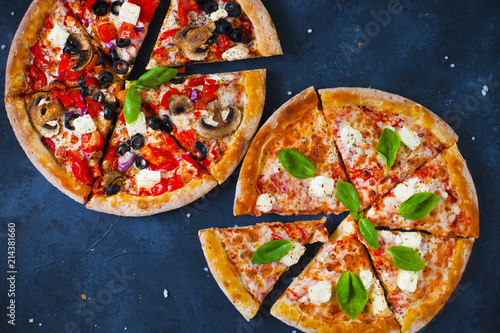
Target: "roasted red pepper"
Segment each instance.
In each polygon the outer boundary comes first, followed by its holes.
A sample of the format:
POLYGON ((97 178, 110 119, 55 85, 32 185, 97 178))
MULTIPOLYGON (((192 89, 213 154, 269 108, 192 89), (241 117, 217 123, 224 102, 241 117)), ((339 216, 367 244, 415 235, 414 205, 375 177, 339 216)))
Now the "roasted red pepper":
POLYGON ((94 118, 102 111, 103 107, 102 105, 94 101, 93 99, 86 97, 85 100, 87 106, 87 110, 89 114, 92 118, 94 118))
POLYGON ((194 133, 191 131, 186 130, 180 132, 175 135, 177 139, 181 144, 183 146, 187 148, 194 148, 196 140, 195 141, 194 133))
POLYGON ((86 108, 86 104, 84 102, 83 96, 77 91, 70 89, 66 89, 68 90, 54 91, 52 93, 52 98, 54 99, 58 99, 61 104, 67 109, 71 108, 72 107, 76 107, 80 109, 86 108))
POLYGON ((178 165, 178 163, 174 156, 169 152, 165 150, 149 145, 146 145, 141 151, 142 155, 150 164, 149 169, 154 171, 158 170, 162 170, 167 172, 175 169, 178 165))
POLYGON ((169 108, 169 99, 172 95, 179 94, 179 92, 177 89, 173 88, 174 89, 171 89, 164 94, 160 103, 162 107, 164 107, 167 111, 169 108))
POLYGON ((234 45, 227 37, 226 35, 219 35, 216 42, 210 45, 210 51, 219 59, 221 59, 224 52, 232 46, 234 45))
POLYGON ((118 159, 116 151, 118 149, 115 147, 110 147, 107 152, 103 160, 102 166, 104 170, 109 171, 113 170, 117 170, 118 166, 118 159))
POLYGON ((47 84, 47 80, 44 74, 41 70, 34 66, 30 65, 27 72, 27 81, 28 87, 27 91, 43 90, 41 88, 45 88, 47 84))
POLYGON ((98 36, 102 42, 107 43, 108 43, 114 40, 118 37, 116 29, 114 25, 114 24, 108 22, 102 24, 97 27, 97 32, 98 36))
POLYGON ((150 193, 154 196, 157 196, 162 194, 166 192, 171 192, 178 189, 183 187, 184 185, 181 177, 176 173, 173 176, 167 179, 163 179, 158 183, 150 189, 150 193))
POLYGON ((161 40, 165 40, 170 37, 172 37, 181 29, 172 29, 165 31, 161 36, 161 40))
POLYGON ((186 154, 182 155, 183 159, 191 164, 195 167, 198 172, 198 174, 203 174, 205 171, 189 154, 186 154))
POLYGON ((83 134, 81 138, 82 140, 82 148, 84 152, 88 153, 92 153, 96 151, 101 150, 104 148, 105 143, 104 136, 97 130, 90 133, 83 134))
POLYGON ((57 77, 57 79, 66 80, 71 79, 75 79, 80 77, 84 74, 81 72, 73 72, 71 69, 76 62, 75 60, 71 59, 69 54, 62 54, 58 69, 59 77, 57 77))
POLYGON ((129 3, 130 2, 137 5, 141 7, 141 10, 139 20, 140 21, 144 23, 149 22, 153 19, 153 15, 156 9, 159 4, 159 0, 129 0, 129 3))
POLYGON ((39 47, 38 43, 30 47, 30 51, 34 56, 37 59, 46 65, 49 65, 50 63, 45 57, 45 56, 39 47))
POLYGON ((42 140, 43 143, 47 146, 48 146, 52 153, 56 152, 55 151, 55 144, 51 139, 47 137, 43 137, 42 140))
POLYGON ((193 0, 181 0, 179 1, 178 10, 178 15, 182 26, 187 26, 189 22, 187 17, 188 13, 192 11, 196 11, 199 12, 200 10, 199 5, 193 0))
POLYGON ((136 33, 132 24, 125 22, 123 23, 122 23, 118 31, 118 34, 120 38, 125 39, 131 39, 136 37, 136 33))
POLYGON ((86 6, 91 13, 92 11, 92 6, 95 5, 93 4, 97 2, 97 0, 87 0, 85 3, 85 8, 86 6))
POLYGON ((84 184, 91 184, 92 180, 89 169, 86 163, 72 151, 67 152, 71 160, 71 166, 74 177, 80 182, 84 184))

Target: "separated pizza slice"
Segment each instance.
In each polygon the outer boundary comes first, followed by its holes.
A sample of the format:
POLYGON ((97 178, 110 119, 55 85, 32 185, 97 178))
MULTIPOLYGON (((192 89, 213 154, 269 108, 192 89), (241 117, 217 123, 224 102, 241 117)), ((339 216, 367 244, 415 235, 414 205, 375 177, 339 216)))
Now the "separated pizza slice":
POLYGON ((468 168, 456 145, 454 145, 429 161, 403 182, 399 184, 387 195, 370 208, 366 213, 366 217, 376 226, 387 227, 394 229, 412 229, 423 230, 438 235, 469 237, 477 238, 479 234, 479 216, 477 194, 468 168), (409 203, 409 199, 418 193, 434 193, 437 203, 426 217, 414 216, 403 217, 398 211, 404 202, 409 203))
POLYGON ((364 242, 369 252, 377 274, 386 292, 388 303, 400 325, 402 332, 417 332, 423 327, 439 312, 451 295, 458 284, 464 271, 471 252, 474 241, 473 239, 460 239, 426 234, 419 232, 405 232, 381 230, 377 232, 379 248, 375 250, 370 248, 357 229, 359 238, 364 242))
POLYGON ((205 194, 218 184, 216 180, 183 149, 176 142, 166 131, 164 121, 145 106, 141 106, 137 121, 130 124, 126 123, 123 112, 119 116, 109 143, 102 163, 103 177, 98 178, 92 189, 92 196, 86 208, 117 215, 128 216, 141 216, 150 215, 174 209, 189 203, 205 194))
POLYGON ((198 159, 199 163, 209 171, 219 183, 224 182, 234 170, 243 157, 258 126, 264 106, 266 87, 265 70, 253 70, 220 74, 196 75, 172 79, 171 82, 146 90, 140 90, 144 102, 148 103, 166 121, 170 124, 170 132, 183 147, 198 159))
POLYGON ((283 54, 281 48, 277 33, 269 14, 260 0, 242 0, 232 1, 222 0, 216 1, 172 0, 166 17, 147 68, 179 66, 192 62, 207 62, 230 61, 257 57, 283 54))
POLYGON ((72 0, 69 4, 76 16, 81 20, 89 35, 97 41, 100 47, 111 60, 114 71, 122 77, 126 77, 132 69, 135 60, 148 31, 148 27, 159 4, 159 0, 127 0, 123 1, 105 0, 72 0))
POLYGON ((86 201, 91 190, 91 186, 94 179, 102 176, 102 171, 100 166, 107 137, 113 125, 116 111, 119 105, 118 93, 124 88, 122 83, 116 82, 106 88, 92 87, 84 87, 76 89, 56 90, 49 92, 40 92, 22 97, 8 97, 6 105, 8 115, 19 141, 34 165, 53 185, 75 200, 81 203, 86 201))
POLYGON ((396 95, 372 89, 358 88, 336 88, 319 90, 324 113, 328 123, 331 127, 335 141, 343 160, 350 179, 359 194, 361 208, 368 207, 420 166, 443 150, 452 146, 457 141, 458 137, 448 125, 433 113, 419 104, 396 95))
POLYGON ((73 14, 65 1, 53 0, 36 0, 31 5, 24 17, 16 33, 9 55, 6 73, 6 95, 10 96, 58 89, 62 90, 71 87, 105 84, 118 80, 118 78, 102 53, 100 53, 87 33, 78 20, 73 14))
POLYGON ((319 107, 318 98, 312 86, 287 102, 270 117, 256 135, 250 147, 243 163, 237 185, 234 207, 234 215, 248 214, 257 215, 270 212, 286 215, 330 213, 339 213, 346 210, 336 196, 337 180, 348 180, 333 142, 332 134, 319 107))
POLYGON ((297 263, 305 250, 305 243, 324 242, 328 240, 328 232, 324 224, 326 217, 320 220, 285 223, 278 222, 272 223, 262 223, 252 226, 221 229, 217 228, 208 229, 199 231, 199 236, 203 251, 211 272, 219 286, 240 313, 248 320, 254 317, 265 297, 271 290, 281 275, 291 266, 297 263))
POLYGON ((399 326, 394 315, 388 307, 381 284, 372 268, 367 251, 356 235, 354 227, 356 222, 349 218, 341 223, 335 232, 319 251, 304 270, 292 283, 272 307, 271 314, 284 322, 305 332, 399 332, 399 326), (344 296, 347 292, 352 301, 347 303, 344 296), (343 282, 346 278, 351 280, 347 285, 343 282))

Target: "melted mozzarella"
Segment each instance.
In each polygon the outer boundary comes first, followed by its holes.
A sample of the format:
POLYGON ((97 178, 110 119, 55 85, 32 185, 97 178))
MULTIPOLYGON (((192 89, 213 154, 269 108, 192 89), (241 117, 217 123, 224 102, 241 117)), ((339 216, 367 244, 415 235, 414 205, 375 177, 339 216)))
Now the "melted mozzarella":
POLYGON ((64 47, 69 36, 69 34, 63 26, 62 28, 59 24, 55 23, 53 28, 47 36, 47 38, 50 42, 53 47, 58 47, 62 49, 64 47))
POLYGON ((325 281, 321 281, 308 288, 309 296, 309 298, 312 303, 318 305, 325 303, 329 301, 332 295, 332 287, 331 283, 325 281))
POLYGON ((305 251, 305 247, 301 245, 301 244, 297 242, 293 242, 289 250, 286 254, 286 255, 279 259, 280 262, 288 266, 292 266, 296 264, 304 253, 305 251))
POLYGON ((248 58, 249 54, 249 50, 248 49, 245 45, 239 44, 227 50, 222 54, 222 58, 227 61, 239 60, 243 59, 248 58))
POLYGON ((405 126, 403 126, 403 127, 397 130, 397 134, 400 136, 401 140, 410 150, 414 150, 420 145, 421 141, 417 133, 414 132, 410 130, 405 126))
POLYGON ((345 144, 348 150, 353 146, 355 145, 359 145, 362 141, 362 136, 359 130, 353 128, 348 124, 346 124, 341 128, 340 133, 341 141, 345 144))
POLYGON ((408 181, 404 183, 399 184, 393 189, 393 193, 397 199, 401 202, 405 201, 417 193, 426 192, 430 189, 427 185, 423 183, 417 178, 413 178, 408 181))
POLYGON ((418 273, 416 272, 400 270, 400 272, 398 273, 396 282, 398 286, 401 290, 412 292, 414 292, 416 289, 418 281, 418 273))
POLYGON ((276 202, 276 198, 273 195, 266 193, 265 194, 261 194, 258 199, 256 205, 257 207, 261 212, 266 213, 271 211, 275 202, 276 202))
POLYGON ((333 194, 335 182, 333 179, 323 176, 319 176, 312 178, 310 183, 309 186, 309 194, 314 196, 321 197, 327 196, 333 194))

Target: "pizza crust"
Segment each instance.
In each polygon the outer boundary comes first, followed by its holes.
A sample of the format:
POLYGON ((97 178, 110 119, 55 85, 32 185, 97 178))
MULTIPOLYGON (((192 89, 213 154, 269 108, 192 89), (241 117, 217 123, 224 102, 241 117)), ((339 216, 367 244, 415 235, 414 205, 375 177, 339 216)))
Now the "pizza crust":
POLYGON ((220 240, 213 229, 209 229, 199 231, 198 236, 199 236, 203 251, 211 272, 220 288, 237 309, 245 318, 248 321, 255 316, 259 308, 259 304, 248 291, 246 291, 234 267, 223 248, 220 240))
POLYGON ((258 132, 252 142, 243 162, 238 181, 236 191, 233 211, 234 215, 252 214, 258 196, 256 184, 260 173, 261 161, 267 143, 278 135, 290 124, 294 123, 306 113, 314 109, 318 108, 318 97, 313 87, 309 87, 291 99, 280 107, 265 123, 258 132))
POLYGON ((244 80, 245 92, 247 99, 247 103, 245 108, 244 117, 232 141, 229 149, 225 154, 222 160, 218 162, 211 172, 215 179, 221 184, 230 176, 245 155, 251 140, 257 129, 261 118, 265 102, 266 88, 266 69, 262 69, 252 71, 244 72, 244 80))
POLYGON ((203 195, 207 193, 217 185, 216 179, 209 175, 205 175, 204 177, 193 181, 181 188, 172 192, 167 192, 158 196, 136 196, 129 194, 119 194, 111 196, 99 195, 93 195, 85 207, 93 210, 110 214, 122 216, 148 216, 175 209, 186 205, 199 198, 203 195))
POLYGON ((6 97, 5 102, 8 117, 15 134, 21 146, 32 163, 50 183, 74 200, 80 203, 84 203, 87 199, 90 193, 91 189, 90 185, 85 185, 79 182, 61 166, 50 150, 45 147, 38 132, 32 126, 28 116, 24 100, 20 97, 6 97))

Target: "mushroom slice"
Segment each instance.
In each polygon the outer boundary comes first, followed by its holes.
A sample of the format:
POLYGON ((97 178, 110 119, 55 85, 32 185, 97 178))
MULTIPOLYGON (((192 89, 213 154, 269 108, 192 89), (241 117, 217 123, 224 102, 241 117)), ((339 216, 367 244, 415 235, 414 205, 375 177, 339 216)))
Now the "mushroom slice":
POLYGON ((78 57, 78 61, 76 65, 75 65, 70 69, 74 72, 78 72, 82 70, 91 62, 93 55, 93 50, 91 46, 90 42, 83 34, 75 33, 71 33, 66 42, 74 46, 74 49, 77 50, 78 57))
POLYGON ((185 95, 172 95, 169 99, 169 111, 174 115, 178 115, 182 113, 191 111, 194 107, 194 105, 190 98, 185 95))
POLYGON ((209 115, 212 117, 203 116, 197 119, 194 125, 195 131, 203 138, 221 139, 235 132, 241 123, 242 117, 240 110, 235 106, 229 106, 221 111, 219 101, 215 100, 207 104, 209 111, 209 115))
POLYGON ((195 61, 203 61, 207 57, 208 53, 208 45, 206 45, 206 41, 212 36, 212 32, 210 30, 207 26, 203 25, 204 26, 198 27, 188 26, 184 27, 176 33, 173 39, 174 45, 178 47, 188 59, 195 61))
POLYGON ((103 188, 107 188, 113 185, 119 186, 121 187, 124 183, 124 175, 118 171, 114 170, 106 173, 103 178, 101 185, 103 188))
POLYGON ((51 101, 48 93, 41 92, 35 94, 31 99, 28 106, 28 114, 31 122, 40 134, 45 137, 51 137, 59 133, 60 126, 58 120, 64 113, 64 109, 57 99, 51 101))

